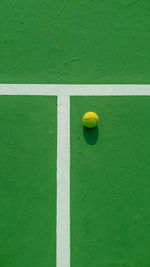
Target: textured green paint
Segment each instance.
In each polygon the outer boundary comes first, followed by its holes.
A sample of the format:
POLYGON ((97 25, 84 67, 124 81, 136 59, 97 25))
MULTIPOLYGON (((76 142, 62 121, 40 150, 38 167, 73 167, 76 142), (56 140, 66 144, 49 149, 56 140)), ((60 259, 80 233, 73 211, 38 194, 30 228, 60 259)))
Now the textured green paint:
POLYGON ((22 96, 0 96, 0 188, 0 266, 5 267, 55 267, 56 255, 55 256, 56 244, 56 97, 22 96))
POLYGON ((111 96, 107 97, 71 97, 71 267, 150 267, 150 148, 150 97, 140 97, 111 96), (91 110, 96 112, 100 115, 99 134, 97 130, 84 130, 84 134, 81 120, 82 116, 85 112, 91 110))
POLYGON ((72 1, 68 0, 63 1, 45 0, 1 0, 0 5, 0 83, 150 83, 150 51, 149 47, 150 41, 150 0, 145 0, 141 1, 137 0, 113 0, 109 1, 103 0, 72 1))

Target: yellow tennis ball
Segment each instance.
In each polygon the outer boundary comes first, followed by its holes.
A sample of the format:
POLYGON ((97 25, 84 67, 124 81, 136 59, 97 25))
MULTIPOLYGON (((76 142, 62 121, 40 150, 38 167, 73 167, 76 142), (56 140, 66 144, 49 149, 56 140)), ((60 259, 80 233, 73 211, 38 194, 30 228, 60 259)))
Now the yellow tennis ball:
POLYGON ((82 121, 83 125, 89 128, 93 128, 93 127, 97 126, 98 122, 99 122, 99 118, 97 114, 94 112, 89 112, 85 113, 82 119, 82 121))

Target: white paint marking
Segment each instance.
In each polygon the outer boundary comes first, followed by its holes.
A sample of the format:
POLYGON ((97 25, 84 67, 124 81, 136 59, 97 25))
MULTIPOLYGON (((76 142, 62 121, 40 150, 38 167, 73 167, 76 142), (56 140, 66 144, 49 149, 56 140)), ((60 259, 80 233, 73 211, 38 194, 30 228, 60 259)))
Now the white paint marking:
POLYGON ((53 95, 58 96, 57 111, 57 176, 57 233, 56 242, 57 244, 56 249, 57 257, 56 261, 57 263, 57 267, 70 267, 70 96, 113 96, 113 95, 124 96, 128 95, 131 96, 138 95, 145 96, 150 96, 150 85, 83 85, 51 85, 29 84, 0 84, 0 95, 39 95, 48 96, 53 95))
POLYGON ((0 84, 0 95, 67 95, 76 95, 83 96, 90 95, 88 96, 113 95, 150 95, 150 85, 97 85, 65 85, 66 84, 61 85, 33 84, 0 84))
POLYGON ((56 267, 70 267, 70 96, 62 96, 58 95, 57 112, 57 168, 57 248, 56 255, 57 253, 56 262, 57 262, 56 267))

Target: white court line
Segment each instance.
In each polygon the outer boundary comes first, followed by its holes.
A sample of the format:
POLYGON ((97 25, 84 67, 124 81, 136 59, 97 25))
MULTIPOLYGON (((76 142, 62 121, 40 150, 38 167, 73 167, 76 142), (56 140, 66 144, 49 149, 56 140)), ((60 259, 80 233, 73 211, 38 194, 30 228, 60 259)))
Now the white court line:
POLYGON ((119 85, 120 84, 114 85, 68 85, 62 84, 64 85, 56 85, 50 84, 52 85, 42 84, 0 84, 0 95, 58 95, 71 95, 78 95, 80 96, 89 95, 93 96, 104 95, 150 95, 150 85, 119 85))
POLYGON ((128 95, 133 96, 133 95, 150 96, 150 85, 64 85, 51 85, 29 84, 0 84, 0 95, 40 95, 47 96, 54 95, 58 97, 57 108, 57 213, 56 246, 56 257, 57 267, 70 267, 70 96, 114 96, 112 95, 124 96, 128 95))
POLYGON ((57 264, 56 267, 70 267, 70 96, 58 96, 57 109, 57 231, 56 229, 57 235, 57 250, 56 254, 57 254, 56 260, 57 264))

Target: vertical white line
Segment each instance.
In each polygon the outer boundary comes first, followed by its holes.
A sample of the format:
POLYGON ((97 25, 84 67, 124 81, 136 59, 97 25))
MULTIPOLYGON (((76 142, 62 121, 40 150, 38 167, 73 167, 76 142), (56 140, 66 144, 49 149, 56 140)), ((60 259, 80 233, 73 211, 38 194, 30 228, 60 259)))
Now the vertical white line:
POLYGON ((56 244, 56 267, 70 267, 70 96, 68 95, 59 94, 57 100, 57 226, 56 233, 57 237, 56 244))

